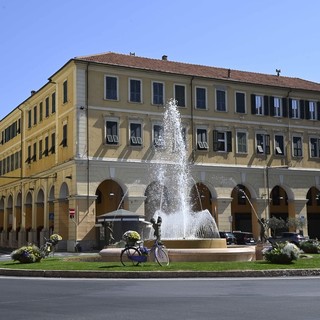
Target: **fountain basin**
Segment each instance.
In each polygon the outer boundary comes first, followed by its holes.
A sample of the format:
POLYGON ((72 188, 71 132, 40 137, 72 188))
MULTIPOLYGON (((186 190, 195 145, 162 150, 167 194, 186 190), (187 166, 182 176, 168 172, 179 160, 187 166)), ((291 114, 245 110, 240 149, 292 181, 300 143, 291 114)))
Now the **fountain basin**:
MULTIPOLYGON (((256 250, 255 246, 234 246, 236 247, 218 248, 168 248, 168 253, 170 262, 202 262, 225 261, 252 261, 256 259, 256 250)), ((120 255, 122 248, 111 248, 102 249, 99 253, 103 261, 108 262, 120 262, 120 255)))
MULTIPOLYGON (((185 249, 206 248, 227 248, 226 239, 224 238, 203 238, 199 239, 163 239, 161 240, 165 247, 169 249, 177 249, 181 248, 185 249)), ((146 247, 150 247, 154 244, 154 240, 146 240, 145 239, 144 244, 146 247)))

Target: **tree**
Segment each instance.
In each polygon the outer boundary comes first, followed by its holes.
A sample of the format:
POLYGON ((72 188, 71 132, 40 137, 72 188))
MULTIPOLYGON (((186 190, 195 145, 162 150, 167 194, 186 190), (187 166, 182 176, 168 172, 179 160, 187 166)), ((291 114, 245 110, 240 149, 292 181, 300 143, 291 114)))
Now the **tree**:
POLYGON ((271 231, 271 236, 273 237, 277 236, 276 235, 277 230, 282 229, 287 227, 286 221, 281 218, 278 218, 273 216, 269 220, 268 218, 267 225, 269 229, 270 227, 271 231))

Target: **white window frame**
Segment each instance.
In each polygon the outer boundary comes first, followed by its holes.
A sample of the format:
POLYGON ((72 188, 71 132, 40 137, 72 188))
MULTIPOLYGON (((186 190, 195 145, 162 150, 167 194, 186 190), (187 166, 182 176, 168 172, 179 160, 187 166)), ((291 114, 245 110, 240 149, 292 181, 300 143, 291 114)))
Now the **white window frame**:
POLYGON ((256 111, 255 115, 258 115, 263 116, 264 114, 264 96, 262 95, 257 94, 256 96, 255 94, 255 111, 256 111))
POLYGON ((236 153, 241 154, 248 154, 248 132, 244 130, 236 130, 236 153), (239 148, 239 138, 238 134, 244 134, 245 136, 245 145, 246 151, 240 151, 239 148))
POLYGON ((186 86, 185 84, 178 83, 174 83, 173 87, 174 93, 174 98, 177 102, 178 107, 180 107, 185 108, 187 105, 186 86), (177 101, 176 92, 176 86, 179 86, 184 87, 184 99, 185 105, 180 105, 178 99, 177 101))
POLYGON ((285 156, 285 139, 284 135, 279 133, 275 133, 274 136, 274 154, 277 156, 285 156), (283 151, 279 145, 278 147, 278 141, 277 143, 276 137, 282 137, 283 147, 283 151))
POLYGON ((143 145, 143 128, 142 121, 138 120, 130 120, 129 123, 129 131, 128 129, 129 137, 129 145, 135 147, 142 147, 143 145), (140 137, 135 137, 131 135, 131 125, 133 124, 140 125, 140 137))
POLYGON ((152 98, 151 104, 154 105, 164 105, 165 103, 165 83, 161 81, 157 81, 155 80, 151 82, 151 100, 152 98), (162 84, 163 90, 162 94, 163 96, 163 103, 161 104, 154 103, 154 86, 153 88, 154 83, 157 83, 162 84))
MULTIPOLYGON (((155 148, 159 148, 160 149, 165 147, 164 144, 164 136, 159 138, 157 137, 155 137, 155 126, 156 126, 162 127, 162 135, 164 135, 164 124, 160 122, 155 122, 153 123, 152 124, 152 144, 155 148)), ((161 132, 160 130, 159 132, 161 132)))
POLYGON ((317 103, 314 101, 309 101, 308 109, 309 115, 309 120, 317 120, 317 103))
POLYGON ((292 137, 292 157, 297 158, 302 158, 303 156, 303 138, 301 134, 293 134, 292 137), (294 139, 296 138, 300 139, 301 147, 299 150, 301 150, 301 155, 295 155, 294 152, 295 148, 294 150, 294 139))
POLYGON ((241 91, 236 91, 234 95, 235 107, 235 113, 240 114, 246 114, 247 112, 246 97, 246 93, 241 91), (242 94, 244 97, 244 112, 238 112, 237 109, 237 94, 242 94))
POLYGON ((282 103, 282 98, 280 97, 273 97, 274 103, 274 117, 281 117, 283 116, 282 103))
POLYGON ((196 130, 196 142, 197 150, 200 151, 207 151, 209 150, 208 137, 208 128, 203 126, 197 126, 195 130, 196 130), (205 140, 201 138, 201 141, 199 141, 198 136, 198 130, 201 130, 206 132, 206 138, 205 140))
POLYGON ((120 122, 119 118, 111 117, 105 117, 104 122, 105 131, 104 140, 104 144, 110 146, 117 146, 119 145, 120 137, 120 122), (116 122, 117 124, 117 135, 109 134, 107 134, 107 122, 116 122))
POLYGON ((310 136, 309 139, 309 150, 310 158, 315 159, 319 159, 320 157, 320 137, 314 136, 310 136), (315 139, 316 141, 316 146, 315 144, 316 150, 316 155, 312 155, 312 148, 311 139, 315 139))
POLYGON ((260 131, 255 133, 255 143, 256 149, 255 147, 256 153, 256 154, 261 155, 268 155, 267 148, 268 146, 270 149, 270 139, 269 141, 269 145, 267 145, 267 135, 269 139, 271 137, 265 132, 260 131), (260 135, 262 136, 262 144, 258 144, 258 141, 257 136, 260 135))
POLYGON ((298 99, 292 99, 291 102, 291 109, 292 119, 300 119, 300 103, 298 99))
POLYGON ((199 86, 195 86, 195 98, 194 105, 195 103, 195 108, 199 110, 208 110, 208 106, 207 101, 208 101, 207 94, 207 88, 205 87, 199 86), (205 105, 204 107, 200 107, 198 106, 197 91, 198 89, 202 89, 205 90, 205 102, 204 100, 205 105))
POLYGON ((141 79, 135 78, 129 78, 128 81, 128 101, 131 103, 143 103, 143 83, 141 79), (132 101, 131 98, 131 81, 139 81, 140 83, 140 101, 132 101))
POLYGON ((216 105, 215 110, 218 112, 226 112, 228 111, 227 96, 227 90, 223 88, 216 88, 215 91, 215 107, 216 105), (217 92, 219 91, 224 92, 224 101, 225 107, 224 105, 224 110, 219 110, 218 107, 218 96, 217 92))
POLYGON ((106 100, 115 101, 119 101, 119 77, 114 75, 109 74, 105 74, 104 79, 104 99, 106 100), (107 77, 111 78, 115 78, 116 80, 116 87, 117 85, 116 92, 116 97, 115 99, 109 98, 107 96, 107 87, 106 89, 107 81, 107 77))

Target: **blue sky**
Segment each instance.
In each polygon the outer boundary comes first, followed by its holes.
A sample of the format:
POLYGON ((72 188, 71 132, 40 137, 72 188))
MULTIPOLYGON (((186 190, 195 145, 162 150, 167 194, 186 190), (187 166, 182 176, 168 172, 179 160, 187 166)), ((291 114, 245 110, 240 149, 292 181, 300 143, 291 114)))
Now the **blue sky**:
POLYGON ((320 83, 320 44, 319 37, 320 25, 319 20, 320 4, 318 0, 299 1, 295 0, 166 0, 59 0, 55 1, 33 0, 0 0, 0 37, 1 43, 0 58, 1 62, 0 81, 0 120, 27 98, 32 90, 37 90, 45 84, 48 78, 73 57, 110 51, 128 54, 133 51, 139 56, 159 58, 165 53, 169 60, 271 74, 275 74, 275 69, 281 69, 281 76, 297 77, 320 83))

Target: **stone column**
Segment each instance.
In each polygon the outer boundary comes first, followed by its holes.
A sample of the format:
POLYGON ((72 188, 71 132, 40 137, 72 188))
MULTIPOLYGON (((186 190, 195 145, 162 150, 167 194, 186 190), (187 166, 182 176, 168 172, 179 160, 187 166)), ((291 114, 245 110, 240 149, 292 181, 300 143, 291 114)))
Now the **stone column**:
POLYGON ((228 231, 232 231, 233 223, 232 218, 231 203, 233 199, 230 197, 219 197, 217 200, 217 211, 219 224, 218 229, 221 230, 228 231))

